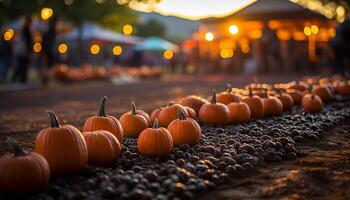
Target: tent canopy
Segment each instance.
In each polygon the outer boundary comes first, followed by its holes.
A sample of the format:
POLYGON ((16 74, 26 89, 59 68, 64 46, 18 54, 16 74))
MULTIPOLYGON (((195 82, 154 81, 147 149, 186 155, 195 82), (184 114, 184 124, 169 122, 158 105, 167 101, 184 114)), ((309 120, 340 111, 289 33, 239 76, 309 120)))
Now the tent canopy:
POLYGON ((151 37, 134 46, 135 51, 136 50, 143 51, 161 51, 168 50, 168 49, 176 52, 178 50, 178 46, 170 42, 158 37, 151 37))

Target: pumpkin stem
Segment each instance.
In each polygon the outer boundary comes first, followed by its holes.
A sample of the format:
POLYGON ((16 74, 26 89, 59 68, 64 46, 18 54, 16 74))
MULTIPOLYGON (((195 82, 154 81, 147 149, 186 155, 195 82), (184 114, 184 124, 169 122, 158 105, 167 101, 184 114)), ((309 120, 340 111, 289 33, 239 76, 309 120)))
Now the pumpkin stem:
POLYGON ((107 99, 107 98, 105 95, 101 100, 99 108, 98 115, 99 116, 105 117, 106 116, 105 111, 105 106, 107 99))
POLYGON ((152 127, 153 128, 155 129, 158 128, 158 118, 154 119, 154 121, 152 127))
POLYGON ((12 148, 13 152, 15 156, 23 156, 27 154, 23 151, 23 150, 17 143, 15 139, 9 137, 8 139, 7 137, 7 142, 9 143, 12 148))
POLYGON ((179 119, 181 120, 185 120, 186 118, 185 114, 184 113, 180 108, 178 111, 179 119))
POLYGON ((53 111, 47 111, 49 115, 51 124, 51 128, 56 128, 60 126, 59 122, 57 117, 53 111))
POLYGON ((240 97, 239 99, 238 97, 235 101, 235 103, 240 103, 241 101, 240 97))
POLYGON ((231 93, 232 91, 232 85, 231 84, 227 84, 227 89, 228 87, 227 92, 227 93, 231 93))
POLYGON ((217 100, 216 102, 216 92, 217 91, 213 90, 213 95, 211 100, 211 104, 216 104, 217 100))
POLYGON ((248 89, 248 96, 251 97, 253 96, 252 88, 249 86, 248 89))
POLYGON ((136 115, 137 114, 136 111, 136 106, 134 102, 132 101, 131 101, 132 115, 136 115))

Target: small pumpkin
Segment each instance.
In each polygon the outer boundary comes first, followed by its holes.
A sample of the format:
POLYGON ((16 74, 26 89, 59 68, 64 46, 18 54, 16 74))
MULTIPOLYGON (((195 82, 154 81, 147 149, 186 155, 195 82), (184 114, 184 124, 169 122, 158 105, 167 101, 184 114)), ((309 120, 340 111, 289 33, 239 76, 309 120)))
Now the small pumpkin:
POLYGON ((328 102, 332 100, 333 96, 329 88, 320 86, 321 85, 314 85, 313 90, 312 89, 313 93, 314 93, 321 98, 322 102, 328 102))
POLYGON ((185 113, 186 117, 188 116, 188 112, 187 111, 183 106, 179 104, 175 104, 171 102, 168 106, 164 108, 160 111, 158 116, 159 124, 161 127, 167 127, 171 121, 172 121, 178 118, 178 112, 181 111, 184 113, 185 113))
POLYGON ((294 89, 304 92, 302 91, 307 91, 307 85, 306 83, 302 81, 296 80, 297 81, 293 81, 287 84, 286 85, 286 89, 294 89))
POLYGON ((317 95, 313 93, 304 95, 303 99, 302 100, 302 106, 305 111, 311 113, 320 112, 322 109, 322 102, 321 98, 317 95))
POLYGON ((152 123, 153 124, 155 119, 158 119, 160 111, 162 111, 160 110, 164 108, 162 107, 160 108, 158 108, 154 110, 151 114, 150 119, 150 123, 152 123))
POLYGON ((249 106, 245 103, 238 100, 238 101, 231 103, 228 105, 229 113, 229 122, 234 124, 241 123, 245 123, 250 121, 251 117, 251 112, 249 106))
POLYGON ((196 112, 195 111, 195 110, 190 107, 186 106, 183 107, 186 109, 186 110, 188 114, 188 118, 189 117, 193 119, 195 119, 197 116, 196 112))
POLYGON ((284 112, 286 110, 290 110, 294 105, 294 101, 292 97, 292 96, 287 93, 283 93, 278 90, 277 91, 276 89, 277 93, 276 97, 282 102, 284 112))
POLYGON ((264 99, 263 97, 264 109, 264 115, 267 116, 277 116, 282 115, 283 111, 283 106, 282 101, 275 97, 268 96, 266 92, 265 97, 264 99))
POLYGON ((203 104, 199 111, 199 118, 202 122, 210 124, 219 125, 225 125, 228 123, 229 119, 229 111, 226 105, 219 103, 216 102, 216 93, 214 90, 213 95, 210 104, 203 104))
POLYGON ((47 186, 50 178, 50 169, 48 163, 44 157, 37 153, 33 152, 28 153, 21 149, 14 139, 8 139, 9 144, 12 146, 13 152, 12 154, 7 154, 3 155, 0 159, 0 191, 5 192, 36 192, 41 190, 47 186))
POLYGON ((350 83, 349 85, 348 81, 343 81, 345 82, 341 82, 335 87, 337 88, 335 88, 338 93, 343 96, 350 96, 350 83))
POLYGON ((45 157, 49 164, 51 173, 56 174, 71 174, 79 171, 83 169, 87 163, 88 159, 88 153, 86 144, 84 139, 81 133, 78 129, 71 125, 60 125, 56 115, 52 111, 48 111, 51 123, 51 127, 46 128, 40 131, 36 138, 35 147, 35 151, 45 157))
POLYGON ((147 156, 165 156, 171 153, 171 152, 173 148, 173 141, 172 137, 170 133, 167 129, 162 127, 158 127, 158 119, 155 119, 152 128, 148 128, 142 131, 138 138, 137 143, 138 150, 140 154, 147 156))
POLYGON ((88 151, 88 161, 93 164, 102 166, 111 164, 114 161, 120 156, 121 152, 121 146, 118 139, 111 133, 109 131, 101 130, 96 130, 98 131, 88 132, 83 132, 84 139, 85 139, 88 151))
POLYGON ((98 114, 94 116, 89 117, 85 122, 83 129, 83 132, 90 132, 98 130, 106 130, 110 132, 115 135, 118 139, 120 143, 123 141, 123 137, 124 135, 122 127, 118 119, 113 116, 107 115, 105 113, 105 105, 107 100, 107 96, 104 96, 101 101, 99 108, 98 114))
POLYGON ((200 107, 204 104, 209 103, 208 101, 198 96, 194 95, 191 95, 186 97, 181 101, 181 105, 190 107, 195 110, 195 111, 198 115, 200 107))
POLYGON ((262 98, 258 96, 253 96, 253 93, 251 88, 249 86, 248 91, 248 97, 244 99, 243 98, 243 102, 247 104, 249 107, 251 113, 251 117, 254 118, 260 118, 264 117, 264 106, 262 98))
POLYGON ((201 136, 201 129, 198 123, 194 120, 190 118, 186 118, 185 114, 184 113, 180 111, 179 114, 179 118, 174 120, 169 124, 167 128, 171 134, 175 146, 177 146, 183 144, 187 144, 192 145, 197 144, 201 136))
POLYGON ((123 132, 126 137, 137 138, 140 133, 145 129, 148 128, 148 122, 146 118, 142 115, 137 113, 136 110, 136 106, 134 102, 131 102, 131 112, 124 113, 119 119, 120 122, 123 129, 123 132))
POLYGON ((219 93, 217 96, 217 102, 220 103, 227 105, 233 102, 239 101, 240 99, 239 97, 232 92, 232 87, 229 83, 227 91, 219 93))
POLYGON ((296 104, 300 104, 301 100, 303 96, 303 92, 299 91, 301 90, 291 89, 287 89, 286 93, 287 92, 293 99, 293 102, 296 104))

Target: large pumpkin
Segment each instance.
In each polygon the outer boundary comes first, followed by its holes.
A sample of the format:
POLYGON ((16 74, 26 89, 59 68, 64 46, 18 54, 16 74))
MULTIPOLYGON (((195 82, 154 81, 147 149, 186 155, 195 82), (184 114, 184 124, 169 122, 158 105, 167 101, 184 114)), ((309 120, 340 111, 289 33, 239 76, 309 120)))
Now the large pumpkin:
POLYGON ((184 113, 185 113, 186 117, 188 116, 188 112, 187 111, 182 105, 178 104, 176 104, 170 103, 169 106, 165 107, 166 108, 161 109, 158 116, 159 124, 162 127, 167 127, 171 121, 172 121, 178 118, 178 114, 180 111, 184 113))
POLYGON ((240 100, 240 98, 232 92, 232 86, 230 85, 228 85, 228 90, 220 93, 217 96, 217 102, 220 103, 227 105, 233 102, 236 102, 240 100))
POLYGON ((219 103, 216 102, 216 93, 214 90, 213 95, 210 104, 203 104, 199 112, 199 118, 202 122, 210 124, 219 125, 225 125, 228 123, 229 119, 229 111, 226 105, 219 103))
POLYGON ((204 104, 208 103, 208 101, 198 96, 192 95, 186 97, 181 101, 181 105, 190 107, 195 110, 195 111, 197 114, 198 115, 200 107, 204 104))
POLYGON ((302 100, 302 104, 301 102, 303 109, 307 112, 311 113, 320 112, 322 109, 322 101, 320 97, 313 93, 304 95, 302 100))
POLYGON ((110 164, 114 161, 120 156, 121 152, 121 146, 117 138, 111 133, 107 131, 103 130, 97 130, 99 131, 88 132, 84 132, 83 135, 85 139, 88 151, 88 159, 90 163, 97 165, 106 165, 110 164))
POLYGON ((324 87, 317 85, 315 85, 312 91, 314 92, 312 93, 314 93, 321 98, 322 102, 328 102, 332 100, 333 96, 333 95, 328 87, 324 87))
POLYGON ((283 106, 283 110, 290 110, 294 105, 294 101, 291 95, 287 94, 288 93, 283 93, 278 90, 277 89, 277 93, 276 97, 281 101, 283 106))
POLYGON ((88 153, 86 144, 84 139, 81 133, 78 129, 71 125, 60 125, 56 116, 52 111, 48 112, 51 122, 51 127, 46 128, 40 131, 36 138, 35 147, 35 151, 45 157, 49 164, 51 172, 54 174, 71 174, 79 171, 84 168, 87 163, 88 159, 88 153))
POLYGON ((175 146, 183 144, 187 144, 192 145, 197 144, 201 136, 201 129, 198 123, 194 120, 190 118, 186 118, 185 114, 184 113, 180 111, 179 114, 179 119, 174 120, 169 124, 167 128, 171 134, 173 141, 175 146))
POLYGON ((105 112, 105 106, 107 99, 107 97, 103 97, 100 104, 99 110, 97 115, 89 117, 85 122, 83 129, 83 132, 90 132, 98 130, 106 130, 110 132, 115 135, 118 139, 120 143, 122 143, 124 134, 123 135, 123 130, 121 125, 119 121, 114 116, 106 115, 105 112))
POLYGON ((282 115, 283 111, 283 106, 282 101, 275 97, 268 97, 266 93, 264 100, 263 98, 264 108, 264 115, 267 116, 277 116, 282 115))
POLYGON ((251 117, 254 118, 260 118, 264 117, 264 106, 262 98, 258 96, 253 96, 252 91, 252 90, 249 86, 248 91, 248 97, 244 99, 243 98, 243 102, 247 104, 249 107, 251 113, 251 117))
POLYGON ((148 128, 142 131, 138 138, 137 143, 138 150, 142 155, 149 156, 164 156, 170 154, 173 148, 173 141, 172 137, 170 133, 167 129, 162 127, 158 127, 158 120, 156 119, 155 118, 152 128, 148 128))
POLYGON ((231 103, 228 105, 229 113, 229 123, 235 123, 233 124, 240 123, 245 123, 250 121, 251 117, 251 112, 249 107, 246 103, 238 101, 236 102, 231 103))
POLYGON ((136 106, 134 102, 131 102, 131 112, 124 113, 120 118, 119 120, 123 129, 123 132, 126 137, 137 138, 140 133, 145 129, 148 128, 148 122, 146 118, 142 115, 137 113, 136 110, 136 106))
POLYGON ((293 98, 293 102, 296 104, 300 104, 301 100, 303 96, 303 92, 299 91, 301 90, 291 89, 287 89, 286 92, 293 98))
POLYGON ((39 154, 34 152, 27 153, 20 148, 13 138, 8 140, 13 149, 13 154, 7 154, 3 155, 0 159, 0 192, 36 192, 41 190, 47 186, 50 178, 50 171, 49 166, 45 158, 39 154))

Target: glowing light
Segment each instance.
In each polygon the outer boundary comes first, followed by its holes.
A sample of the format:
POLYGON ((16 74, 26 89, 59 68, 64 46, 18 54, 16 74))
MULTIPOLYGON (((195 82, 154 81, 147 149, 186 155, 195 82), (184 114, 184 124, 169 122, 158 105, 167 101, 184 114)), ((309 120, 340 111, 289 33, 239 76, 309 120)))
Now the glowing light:
POLYGON ((244 53, 249 53, 250 49, 249 45, 242 45, 241 47, 241 51, 244 53))
POLYGON ((100 46, 96 44, 92 44, 94 45, 91 45, 90 50, 91 54, 97 55, 100 51, 100 46))
POLYGON ((211 32, 207 32, 205 35, 205 39, 208 41, 213 41, 214 37, 214 34, 211 32))
POLYGON ((305 27, 304 28, 304 33, 306 36, 310 36, 312 33, 311 28, 307 26, 305 27))
POLYGON ((74 0, 64 0, 65 5, 69 6, 73 4, 74 0))
POLYGON ((338 16, 344 16, 345 14, 345 8, 343 6, 339 5, 336 9, 336 12, 338 16))
POLYGON ((258 39, 262 37, 262 31, 260 30, 252 30, 254 31, 250 31, 248 34, 248 36, 252 39, 258 39))
POLYGON ((42 43, 42 36, 41 35, 37 35, 34 37, 34 41, 38 43, 42 43))
POLYGON ((319 29, 317 25, 312 25, 311 28, 311 32, 314 34, 318 34, 319 33, 319 29))
POLYGON ((41 11, 41 19, 46 20, 48 20, 53 14, 53 10, 50 8, 43 8, 41 11))
POLYGON ((330 28, 332 29, 329 29, 329 34, 332 38, 333 37, 336 35, 336 32, 334 28, 330 28))
POLYGON ((122 47, 117 45, 117 47, 116 45, 113 49, 113 54, 117 56, 121 54, 123 50, 122 47))
POLYGON ((220 52, 220 56, 223 58, 231 58, 233 55, 233 50, 231 49, 222 49, 220 52))
POLYGON ((4 34, 3 37, 5 41, 9 41, 13 38, 14 34, 14 30, 10 28, 11 29, 7 29, 4 34))
POLYGON ((35 43, 33 46, 33 51, 36 53, 40 53, 42 49, 42 47, 41 43, 35 43))
POLYGON ((169 59, 173 58, 173 52, 171 50, 168 50, 164 51, 163 55, 165 59, 171 60, 169 59))
POLYGON ((58 48, 58 52, 62 54, 66 53, 68 49, 68 48, 67 44, 63 43, 59 45, 58 48))
POLYGON ((229 31, 232 35, 236 35, 239 31, 239 29, 237 25, 232 25, 229 27, 229 31))
POLYGON ((127 24, 123 26, 123 33, 126 35, 131 35, 133 31, 133 27, 129 24, 127 24))

